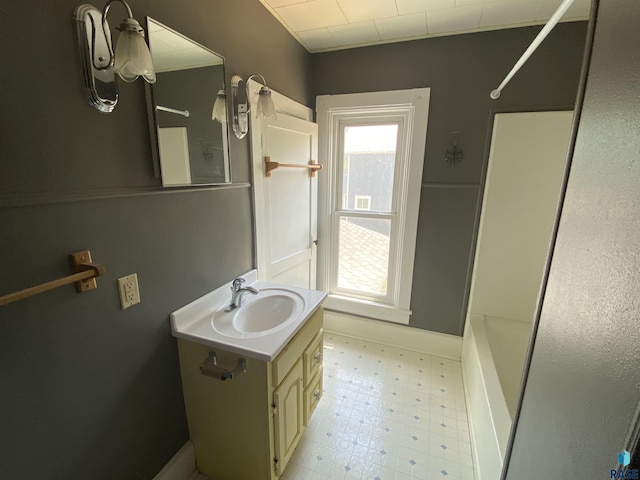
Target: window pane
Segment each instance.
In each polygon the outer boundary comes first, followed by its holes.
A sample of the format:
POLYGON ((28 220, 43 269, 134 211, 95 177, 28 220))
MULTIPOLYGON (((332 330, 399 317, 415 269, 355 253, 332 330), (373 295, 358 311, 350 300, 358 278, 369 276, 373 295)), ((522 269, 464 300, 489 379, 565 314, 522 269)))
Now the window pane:
POLYGON ((382 125, 350 126, 344 128, 343 188, 341 204, 343 210, 363 210, 358 205, 355 198, 370 197, 369 210, 384 212, 391 212, 398 126, 397 124, 382 125))
POLYGON ((389 253, 391 221, 387 219, 370 219, 350 217, 340 217, 338 273, 338 288, 359 291, 368 294, 386 296, 389 261, 389 253))

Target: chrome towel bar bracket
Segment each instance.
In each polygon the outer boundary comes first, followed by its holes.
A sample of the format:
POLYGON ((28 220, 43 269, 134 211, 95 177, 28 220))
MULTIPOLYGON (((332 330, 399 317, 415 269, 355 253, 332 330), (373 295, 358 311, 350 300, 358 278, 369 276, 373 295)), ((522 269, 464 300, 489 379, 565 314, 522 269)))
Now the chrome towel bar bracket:
POLYGON ((200 370, 201 374, 219 380, 224 381, 228 379, 233 379, 236 375, 247 372, 246 360, 243 358, 238 358, 237 364, 234 369, 228 369, 217 365, 217 357, 215 352, 210 351, 207 358, 200 366, 200 370))

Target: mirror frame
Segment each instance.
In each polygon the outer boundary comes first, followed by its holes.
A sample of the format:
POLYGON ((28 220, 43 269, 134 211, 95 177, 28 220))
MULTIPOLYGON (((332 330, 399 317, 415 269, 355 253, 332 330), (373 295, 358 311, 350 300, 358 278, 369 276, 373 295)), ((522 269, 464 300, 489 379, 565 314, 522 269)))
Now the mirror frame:
MULTIPOLYGON (((162 180, 162 171, 160 159, 159 140, 158 136, 159 123, 156 108, 157 105, 155 100, 154 86, 145 82, 145 87, 148 123, 153 164, 154 176, 162 180)), ((224 149, 226 181, 205 183, 191 183, 167 185, 162 184, 161 188, 191 188, 229 185, 233 183, 231 178, 230 149, 229 106, 227 100, 227 120, 225 124, 220 124, 223 129, 223 136, 226 135, 226 148, 224 149)), ((223 83, 220 87, 212 86, 212 91, 215 93, 222 89, 226 91, 226 60, 223 56, 207 47, 166 25, 152 17, 147 16, 146 19, 147 40, 152 54, 151 39, 149 33, 149 20, 180 37, 222 59, 223 75, 223 83)))

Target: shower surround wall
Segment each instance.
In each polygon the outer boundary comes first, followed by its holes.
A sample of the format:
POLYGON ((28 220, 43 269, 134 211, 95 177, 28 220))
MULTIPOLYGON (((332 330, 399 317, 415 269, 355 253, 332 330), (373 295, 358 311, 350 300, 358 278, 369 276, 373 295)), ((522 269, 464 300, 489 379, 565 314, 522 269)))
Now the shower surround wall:
POLYGON ((531 27, 435 38, 316 54, 312 55, 314 95, 321 95, 431 87, 429 122, 420 206, 411 307, 413 311, 409 326, 455 335, 463 335, 478 219, 493 113, 503 111, 572 110, 575 102, 586 33, 586 22, 559 24, 504 90, 500 100, 489 99, 489 92, 497 86, 542 27, 531 27), (464 151, 464 159, 453 168, 444 159, 446 151, 452 148, 453 132, 459 132, 459 145, 464 151))
POLYGON ((474 266, 468 313, 463 342, 462 365, 477 480, 491 480, 499 478, 505 456, 511 426, 515 411, 525 359, 553 230, 568 153, 573 112, 526 112, 495 115, 493 131, 474 266))
POLYGON ((618 452, 624 449, 634 452, 635 462, 628 467, 638 468, 638 433, 640 406, 640 295, 640 149, 640 57, 637 52, 640 41, 640 2, 633 0, 599 1, 598 12, 582 110, 547 282, 541 307, 529 373, 514 434, 510 463, 502 480, 577 479, 611 478, 611 470, 618 468, 618 452))
MULTIPOLYGON (((80 58, 76 49, 72 15, 78 0, 28 0, 0 5, 0 57, 8 67, 0 70, 2 93, 0 114, 0 295, 69 274, 68 254, 89 247, 95 261, 105 265, 108 273, 98 279, 98 289, 78 296, 71 285, 0 308, 0 477, 14 480, 151 479, 188 439, 175 339, 170 334, 169 313, 253 267, 249 142, 231 138, 231 170, 236 189, 159 190, 160 178, 154 178, 143 82, 120 83, 120 102, 112 114, 104 115, 88 106, 82 91, 80 58), (143 303, 121 312, 116 278, 137 272, 143 303)), ((138 21, 149 15, 226 57, 227 75, 261 72, 275 89, 310 106, 310 56, 257 0, 160 2, 137 0, 130 3, 138 21)), ((114 4, 109 17, 113 32, 125 11, 114 4)))

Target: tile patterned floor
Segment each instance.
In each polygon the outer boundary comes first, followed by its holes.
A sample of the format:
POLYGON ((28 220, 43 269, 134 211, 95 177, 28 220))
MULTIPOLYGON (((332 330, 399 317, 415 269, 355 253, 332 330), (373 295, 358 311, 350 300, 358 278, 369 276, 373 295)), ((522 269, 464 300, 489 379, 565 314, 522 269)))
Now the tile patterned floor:
POLYGON ((358 479, 381 480, 474 480, 472 458, 460 362, 413 352, 325 332, 324 379, 324 394, 283 476, 282 480, 321 480, 358 479))

